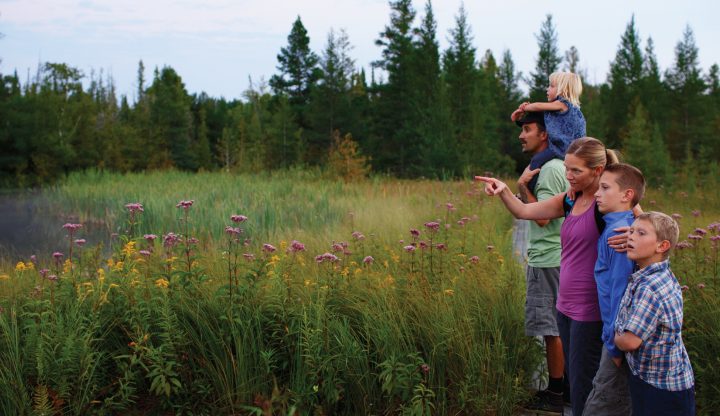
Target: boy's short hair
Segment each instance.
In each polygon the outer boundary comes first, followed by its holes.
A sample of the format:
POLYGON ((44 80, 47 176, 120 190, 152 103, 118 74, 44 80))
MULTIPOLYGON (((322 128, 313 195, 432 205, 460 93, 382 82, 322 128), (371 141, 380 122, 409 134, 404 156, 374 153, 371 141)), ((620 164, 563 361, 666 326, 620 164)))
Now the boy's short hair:
POLYGON ((663 255, 663 259, 667 259, 671 251, 676 246, 679 236, 679 227, 676 221, 669 216, 663 213, 655 211, 649 211, 641 214, 636 217, 636 220, 644 220, 650 222, 656 233, 658 241, 666 240, 670 242, 670 247, 663 255))
POLYGON ((637 205, 644 195, 645 189, 645 178, 641 171, 637 168, 631 165, 624 163, 613 163, 605 167, 604 172, 608 172, 616 174, 616 180, 621 190, 631 189, 634 190, 634 194, 631 207, 637 205))

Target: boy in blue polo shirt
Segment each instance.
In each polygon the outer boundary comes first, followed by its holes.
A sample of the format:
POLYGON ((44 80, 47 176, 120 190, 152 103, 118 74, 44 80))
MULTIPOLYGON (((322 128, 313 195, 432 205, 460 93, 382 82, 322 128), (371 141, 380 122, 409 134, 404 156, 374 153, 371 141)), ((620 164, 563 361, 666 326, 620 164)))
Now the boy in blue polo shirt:
POLYGON ((615 346, 614 339, 615 318, 623 295, 627 286, 628 278, 633 272, 634 264, 624 252, 617 252, 608 245, 608 238, 618 234, 614 229, 630 226, 634 220, 633 209, 642 198, 645 188, 645 181, 642 173, 636 168, 628 164, 619 163, 608 165, 604 170, 600 179, 598 190, 595 195, 598 210, 602 213, 605 226, 598 241, 598 257, 595 265, 594 274, 597 286, 600 312, 603 323, 602 340, 604 345, 598 369, 593 381, 593 388, 585 403, 584 414, 596 416, 622 416, 631 414, 631 405, 627 379, 628 375, 627 363, 623 360, 624 353, 615 346))
POLYGON ((677 242, 679 231, 677 223, 667 215, 656 212, 648 212, 638 216, 629 230, 627 257, 636 262, 640 269, 631 276, 627 289, 622 299, 615 325, 616 334, 614 339, 617 347, 624 351, 631 372, 629 384, 633 408, 633 416, 654 415, 691 416, 695 414, 694 386, 694 375, 681 335, 683 316, 683 304, 681 288, 669 267, 669 253, 677 242))

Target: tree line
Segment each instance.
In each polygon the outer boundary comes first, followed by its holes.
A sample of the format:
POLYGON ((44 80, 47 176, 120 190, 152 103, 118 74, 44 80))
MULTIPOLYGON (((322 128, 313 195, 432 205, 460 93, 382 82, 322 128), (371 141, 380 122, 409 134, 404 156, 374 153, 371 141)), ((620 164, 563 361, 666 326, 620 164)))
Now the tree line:
MULTIPOLYGON (((180 75, 172 67, 155 68, 149 81, 142 60, 138 67, 135 96, 132 104, 125 95, 118 98, 112 78, 100 72, 87 75, 65 63, 44 63, 23 84, 17 74, 0 74, 0 186, 29 186, 51 182, 71 171, 93 168, 125 172, 155 169, 258 171, 327 165, 337 158, 338 147, 346 150, 341 157, 368 162, 374 172, 403 177, 454 178, 489 171, 504 175, 522 170, 528 161, 517 144, 518 129, 509 120, 509 115, 523 100, 544 101, 549 74, 561 69, 583 74, 579 52, 574 46, 562 54, 558 47, 558 34, 551 15, 546 16, 535 36, 539 49, 534 70, 524 77, 516 68, 509 49, 497 59, 490 50, 478 52, 465 8, 458 10, 446 50, 439 50, 437 25, 430 0, 419 14, 409 0, 391 0, 389 20, 375 41, 382 54, 368 72, 356 66, 349 37, 344 30, 330 30, 324 49, 318 53, 310 49, 310 39, 299 15, 293 24, 286 44, 277 55, 277 72, 266 82, 252 82, 242 98, 230 100, 187 92, 180 75), (520 90, 523 82, 528 84, 527 95, 520 90)), ((588 122, 587 133, 624 152, 626 160, 643 169, 652 184, 661 185, 680 177, 688 179, 703 173, 716 173, 720 150, 720 78, 717 63, 702 71, 692 30, 688 25, 676 46, 673 66, 662 71, 658 65, 652 38, 641 39, 633 15, 622 34, 605 82, 591 86, 585 76, 581 107, 588 122)))

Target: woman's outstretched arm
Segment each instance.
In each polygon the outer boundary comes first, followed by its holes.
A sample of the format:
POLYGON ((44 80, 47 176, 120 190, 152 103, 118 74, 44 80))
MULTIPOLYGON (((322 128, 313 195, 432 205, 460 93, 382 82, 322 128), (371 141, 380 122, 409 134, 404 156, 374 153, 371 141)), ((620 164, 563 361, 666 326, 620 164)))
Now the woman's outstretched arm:
POLYGON ((559 218, 564 216, 563 203, 564 193, 556 195, 551 198, 538 202, 525 204, 517 198, 512 193, 505 183, 495 178, 476 176, 474 179, 485 183, 485 193, 491 196, 499 196, 507 208, 516 218, 532 220, 538 220, 559 218))

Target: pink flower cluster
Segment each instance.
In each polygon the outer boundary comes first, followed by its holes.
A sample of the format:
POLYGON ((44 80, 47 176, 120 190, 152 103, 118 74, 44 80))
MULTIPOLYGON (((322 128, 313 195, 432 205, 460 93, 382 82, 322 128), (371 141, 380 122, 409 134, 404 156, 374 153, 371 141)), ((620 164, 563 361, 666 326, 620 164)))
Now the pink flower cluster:
POLYGON ((248 220, 248 217, 243 215, 232 215, 231 217, 231 221, 237 223, 242 223, 248 220))
POLYGON ((66 230, 70 233, 72 234, 73 233, 79 229, 82 228, 82 224, 67 223, 62 226, 62 228, 66 230))
POLYGON ((291 253, 295 253, 303 251, 305 251, 305 245, 297 240, 293 240, 287 250, 287 252, 291 253))
POLYGON ((423 225, 432 233, 436 232, 439 230, 440 226, 439 222, 433 222, 428 222, 423 225))
POLYGON ((179 243, 181 236, 171 232, 170 232, 163 236, 163 246, 167 248, 171 248, 175 246, 175 245, 179 243))
POLYGON ((266 243, 262 246, 263 251, 267 252, 268 253, 272 253, 276 251, 276 247, 273 246, 273 245, 266 243))
POLYGON ((182 200, 175 206, 178 208, 182 208, 185 210, 187 210, 193 205, 194 201, 195 200, 182 200))
POLYGON ((329 253, 326 252, 326 253, 319 255, 315 257, 315 261, 319 264, 325 262, 335 263, 341 261, 338 257, 333 254, 329 253))
POLYGON ((225 231, 228 235, 233 236, 239 236, 243 231, 242 229, 238 227, 226 226, 225 229, 225 231))
POLYGON ((125 207, 129 212, 134 214, 136 212, 144 212, 143 204, 139 203, 129 203, 125 205, 125 207))

